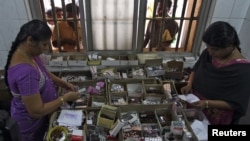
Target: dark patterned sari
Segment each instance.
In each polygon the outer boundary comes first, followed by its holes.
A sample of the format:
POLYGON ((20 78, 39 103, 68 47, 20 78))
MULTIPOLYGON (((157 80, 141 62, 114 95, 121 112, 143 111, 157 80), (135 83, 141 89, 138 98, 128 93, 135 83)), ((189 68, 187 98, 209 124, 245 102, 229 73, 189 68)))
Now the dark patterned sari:
POLYGON ((227 65, 218 67, 214 61, 211 57, 206 49, 205 49, 198 60, 193 68, 194 73, 193 86, 193 93, 197 95, 201 99, 218 100, 222 100, 227 102, 234 110, 226 110, 215 108, 204 109, 204 113, 207 117, 211 124, 237 124, 240 118, 245 115, 247 110, 250 92, 250 87, 248 83, 250 79, 250 63, 245 59, 237 59, 232 61, 227 65))

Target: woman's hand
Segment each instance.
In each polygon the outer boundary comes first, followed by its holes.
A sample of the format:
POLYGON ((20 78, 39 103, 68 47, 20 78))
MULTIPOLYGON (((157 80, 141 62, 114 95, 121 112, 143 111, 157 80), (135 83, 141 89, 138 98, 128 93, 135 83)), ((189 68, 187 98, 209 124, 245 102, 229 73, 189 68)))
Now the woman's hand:
POLYGON ((190 93, 192 89, 192 85, 188 84, 187 85, 181 88, 181 93, 184 94, 190 93))
POLYGON ((81 98, 80 93, 79 92, 75 92, 71 91, 72 92, 69 92, 65 94, 62 96, 65 102, 72 101, 74 101, 80 98, 81 98))
POLYGON ((71 91, 77 91, 76 86, 71 83, 67 82, 65 82, 65 88, 70 90, 71 91))
POLYGON ((202 109, 208 108, 206 104, 206 101, 208 100, 202 100, 198 101, 190 104, 195 108, 202 109))

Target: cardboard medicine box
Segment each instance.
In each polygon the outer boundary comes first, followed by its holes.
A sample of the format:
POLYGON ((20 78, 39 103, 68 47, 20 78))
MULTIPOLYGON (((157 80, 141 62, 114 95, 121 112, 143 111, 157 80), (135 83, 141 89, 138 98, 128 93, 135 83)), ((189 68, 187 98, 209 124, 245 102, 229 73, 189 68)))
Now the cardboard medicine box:
POLYGON ((162 59, 147 59, 149 60, 145 60, 145 65, 144 69, 146 73, 146 76, 149 77, 160 76, 164 76, 165 72, 165 71, 162 64, 162 59))
POLYGON ((136 55, 129 55, 127 56, 119 56, 120 61, 120 65, 123 66, 137 66, 139 63, 138 59, 136 55))
POLYGON ((119 66, 120 65, 119 56, 102 56, 102 58, 101 62, 102 66, 119 66))
POLYGON ((184 64, 183 61, 179 61, 173 60, 172 61, 168 61, 164 67, 165 71, 165 78, 168 79, 182 79, 184 75, 183 72, 183 68, 184 64))
POLYGON ((117 107, 112 106, 108 105, 103 105, 101 108, 101 109, 98 115, 97 122, 97 126, 100 126, 105 128, 110 129, 112 128, 114 124, 116 119, 117 119, 117 107))
POLYGON ((146 59, 147 60, 162 59, 159 55, 158 57, 158 54, 152 53, 139 53, 141 54, 137 54, 137 57, 139 61, 139 64, 145 64, 146 63, 146 59))
POLYGON ((68 57, 68 65, 71 66, 87 66, 87 57, 84 55, 71 55, 69 56, 68 57))
POLYGON ((68 66, 68 63, 67 58, 69 57, 65 56, 52 56, 50 60, 49 61, 49 66, 57 66, 64 67, 68 66))

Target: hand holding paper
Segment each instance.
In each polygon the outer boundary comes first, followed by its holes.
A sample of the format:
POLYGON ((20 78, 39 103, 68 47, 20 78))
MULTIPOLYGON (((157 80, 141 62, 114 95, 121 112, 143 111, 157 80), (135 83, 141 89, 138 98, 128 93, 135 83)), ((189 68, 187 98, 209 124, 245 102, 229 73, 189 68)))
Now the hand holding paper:
POLYGON ((178 95, 179 98, 183 100, 189 102, 187 103, 192 103, 196 102, 200 100, 198 97, 193 94, 189 93, 191 94, 189 94, 183 95, 185 94, 181 95, 178 95))

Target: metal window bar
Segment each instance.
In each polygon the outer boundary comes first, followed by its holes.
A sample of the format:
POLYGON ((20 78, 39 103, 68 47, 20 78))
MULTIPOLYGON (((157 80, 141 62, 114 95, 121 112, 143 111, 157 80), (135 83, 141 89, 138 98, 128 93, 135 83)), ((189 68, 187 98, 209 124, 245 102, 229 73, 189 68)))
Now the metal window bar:
POLYGON ((44 20, 45 22, 46 20, 45 11, 45 7, 43 1, 44 0, 40 0, 41 11, 42 13, 42 17, 44 20))
MULTIPOLYGON (((104 29, 103 33, 103 37, 105 38, 103 38, 104 50, 108 49, 107 48, 107 35, 106 37, 107 33, 107 20, 105 17, 103 21, 103 28, 104 26, 103 31, 104 29)), ((107 6, 106 8, 106 4, 103 4, 102 11, 104 14, 104 15, 108 14, 106 12, 107 6)), ((114 11, 115 14, 117 11, 114 11)))
MULTIPOLYGON (((176 16, 177 8, 177 4, 178 0, 173 0, 172 2, 174 3, 173 7, 173 11, 172 18, 177 19, 175 18, 176 16)), ((179 47, 177 46, 180 44, 176 43, 175 50, 177 52, 179 47)), ((178 25, 179 29, 178 30, 180 31, 176 32, 179 33, 176 35, 180 35, 181 31, 180 33, 181 30, 180 29, 180 25, 178 25)), ((180 37, 178 36, 179 37, 174 37, 176 38, 180 37)), ((182 18, 181 16, 180 20, 182 18)))
POLYGON ((178 34, 179 32, 177 39, 175 50, 177 52, 178 51, 178 47, 180 40, 181 33, 183 25, 184 18, 183 20, 187 6, 187 0, 185 0, 183 4, 183 7, 180 21, 179 29, 178 34))
MULTIPOLYGON (((167 19, 168 18, 175 19, 174 16, 170 17, 166 17, 166 12, 163 12, 162 18, 161 16, 159 19, 159 16, 156 20, 156 13, 158 2, 163 2, 163 7, 162 11, 166 11, 167 5, 168 0, 155 0, 154 4, 153 17, 154 18, 148 18, 152 20, 152 24, 151 29, 152 31, 150 36, 150 41, 153 37, 154 39, 155 37, 153 36, 157 36, 157 39, 159 39, 157 45, 159 48, 162 41, 161 34, 158 34, 158 36, 155 32, 155 27, 154 29, 156 21, 157 20, 161 20, 160 23, 160 33, 162 33, 165 28, 165 24, 166 26, 165 22, 167 19)), ((151 40, 149 46, 149 51, 152 51, 152 43, 151 40)), ((175 7, 174 14, 172 15, 175 15, 176 9, 175 7)), ((177 46, 176 48, 178 48, 177 46)))
POLYGON ((85 0, 86 17, 86 23, 87 21, 86 26, 86 31, 85 31, 87 35, 86 34, 87 43, 87 47, 89 51, 93 51, 93 36, 92 29, 91 12, 90 13, 91 9, 91 0, 85 0))
MULTIPOLYGON (((66 11, 66 6, 65 8, 66 3, 65 5, 65 0, 61 0, 62 10, 65 11, 66 11)), ((66 12, 63 12, 63 20, 66 20, 67 19, 66 14, 66 12)))
POLYGON ((139 3, 137 0, 135 1, 134 2, 134 8, 133 23, 133 30, 132 37, 133 35, 132 40, 132 50, 135 51, 136 51, 136 42, 139 40, 137 39, 136 38, 136 33, 138 36, 138 32, 137 31, 139 30, 137 30, 139 27, 136 21, 137 20, 138 10, 135 8, 139 7, 139 3))
MULTIPOLYGON (((76 10, 76 6, 75 8, 76 3, 75 0, 72 0, 72 4, 74 5, 72 8, 73 13, 74 17, 73 15, 74 26, 75 28, 74 29, 76 30, 74 30, 76 37, 76 41, 77 45, 76 43, 77 47, 77 51, 80 52, 80 48, 79 44, 80 40, 79 42, 78 29, 78 23, 77 14, 78 14, 76 10)), ((78 8, 78 13, 79 11, 79 6, 78 8)))
POLYGON ((187 47, 188 41, 187 39, 189 39, 191 31, 192 24, 194 20, 198 20, 199 19, 195 19, 194 15, 196 6, 197 4, 197 0, 194 0, 193 4, 192 5, 191 17, 188 27, 188 29, 187 34, 188 32, 184 46, 184 51, 187 51, 187 47))
MULTIPOLYGON (((46 23, 47 19, 46 21, 45 7, 43 1, 44 0, 40 0, 40 3, 42 15, 43 21, 45 21, 46 23)), ((52 51, 52 47, 50 43, 49 52, 50 54, 52 51)))
POLYGON ((82 0, 79 1, 79 6, 80 18, 80 22, 82 31, 80 32, 84 33, 82 35, 82 44, 85 52, 86 52, 88 48, 87 45, 87 40, 85 34, 84 34, 86 30, 85 27, 85 16, 84 9, 84 5, 82 0))
MULTIPOLYGON (((184 0, 182 13, 180 17, 175 17, 177 8, 177 4, 178 0, 172 0, 173 4, 172 17, 170 17, 170 18, 181 21, 179 26, 178 37, 176 37, 177 41, 175 49, 175 51, 178 51, 178 46, 180 41, 181 33, 183 26, 185 20, 189 20, 189 22, 187 30, 186 39, 184 42, 182 41, 184 45, 184 51, 187 51, 187 45, 189 41, 187 40, 189 39, 191 35, 190 34, 192 30, 193 29, 192 24, 195 20, 198 22, 198 17, 194 17, 194 16, 197 0, 194 0, 191 14, 191 18, 185 17, 185 12, 187 4, 187 0, 184 0)), ((55 9, 54 0, 51 0, 51 5, 53 13, 53 21, 56 23, 62 20, 62 21, 66 19, 65 6, 65 0, 61 0, 62 4, 63 14, 63 19, 56 19, 56 14, 55 9)), ((87 7, 86 5, 91 3, 91 0, 86 0, 85 3, 86 11, 86 17, 87 18, 83 20, 81 19, 81 24, 82 26, 85 22, 86 19, 86 25, 91 27, 91 21, 90 19, 91 15, 90 11, 91 11, 90 7, 87 7), (87 19, 89 16, 89 20, 87 19)), ((81 34, 83 35, 83 42, 85 38, 85 41, 84 48, 93 50, 93 45, 90 44, 94 44, 90 41, 91 37, 90 39, 91 36, 85 36, 85 34, 81 34)), ((156 12, 157 2, 161 0, 155 0, 155 2, 153 12, 153 18, 144 18, 147 20, 152 20, 152 24, 155 24, 156 18, 155 19, 156 12)), ((48 21, 45 16, 45 11, 43 0, 40 0, 40 3, 42 11, 42 15, 44 19, 48 21)), ((92 35, 91 30, 91 28, 87 28, 85 29, 90 31, 84 31, 82 28, 82 33, 86 32, 86 34, 88 34, 92 35)), ((136 41, 133 36, 133 45, 137 45, 140 43, 134 43, 135 41, 140 42, 142 41, 137 39, 136 41)), ((138 26, 139 27, 134 27, 135 26, 137 26, 135 20, 133 26, 133 30, 135 28, 140 28, 139 24, 137 22, 138 26)), ((77 41, 77 49, 78 53, 80 51, 79 42, 80 41, 77 41)), ((80 21, 75 16, 73 20, 74 20, 74 22, 80 21)), ((82 19, 83 15, 85 15, 81 13, 85 11, 81 9, 83 11, 81 12, 80 13, 82 19)), ((161 26, 165 17, 163 17, 161 22, 161 26)), ((78 31, 76 29, 76 36, 78 36, 78 31)), ((151 45, 149 45, 150 49, 151 52, 152 50, 152 49, 151 45)), ((75 0, 72 0, 72 3, 75 3, 75 0)), ((80 0, 79 3, 83 3, 84 2, 80 0)), ((165 4, 167 0, 163 0, 165 4)), ((57 24, 55 24, 55 28, 57 28, 57 24)), ((59 47, 59 51, 61 51, 60 46, 59 47)), ((154 31, 150 32, 154 34, 154 31)), ((139 47, 135 47, 134 50, 139 47)), ((137 29, 137 33, 138 32, 140 31, 137 29)), ((134 6, 136 7, 136 3, 134 6)), ((140 11, 141 13, 141 9, 139 9, 140 11)), ((139 33, 135 34, 139 35, 139 33)), ((50 50, 52 51, 52 47, 50 50)), ((78 40, 78 37, 77 38, 76 40, 78 40)), ((80 10, 80 5, 79 8, 80 10)), ((75 25, 76 27, 76 22, 75 25)))
MULTIPOLYGON (((61 43, 59 39, 59 33, 57 21, 56 15, 55 6, 54 0, 51 0, 52 15, 53 16, 54 26, 57 36, 57 44, 59 47, 59 51, 60 53, 62 49, 61 48, 61 43)), ((53 30, 52 32, 54 32, 53 30)), ((52 48, 51 49, 52 51, 52 48)))
MULTIPOLYGON (((142 51, 144 47, 144 37, 145 33, 144 35, 145 28, 146 12, 147 6, 147 2, 143 0, 139 0, 141 1, 138 3, 140 7, 139 6, 140 11, 138 12, 142 15, 140 16, 139 17, 137 33, 138 32, 137 36, 138 34, 137 39, 137 44, 133 44, 133 47, 136 48, 136 53, 138 52, 142 52, 142 51)), ((137 15, 134 15, 134 22, 137 18, 137 15)))
MULTIPOLYGON (((153 21, 152 22, 152 23, 151 27, 155 27, 156 21, 158 19, 155 18, 156 16, 157 3, 161 0, 156 0, 154 3, 153 14, 153 18, 148 18, 153 21)), ((152 31, 151 32, 150 39, 151 41, 152 35, 155 35, 155 28, 151 28, 152 31)), ((149 51, 152 51, 152 44, 153 44, 150 40, 149 45, 149 51)))
MULTIPOLYGON (((41 11, 42 13, 42 17, 45 22, 53 21, 55 24, 55 28, 57 28, 57 21, 56 16, 55 5, 53 0, 50 1, 51 7, 51 12, 53 19, 51 20, 52 19, 47 19, 45 9, 44 0, 40 0, 41 11)), ((51 45, 49 49, 50 53, 52 53, 52 47, 51 45)))
MULTIPOLYGON (((185 12, 187 8, 187 2, 189 1, 185 0, 183 3, 183 6, 181 14, 181 17, 175 17, 177 10, 177 4, 178 0, 173 0, 173 12, 171 17, 168 17, 168 18, 180 21, 178 35, 177 33, 176 41, 175 52, 178 52, 179 48, 179 46, 178 48, 180 42, 181 32, 183 29, 184 20, 185 21, 189 21, 187 31, 187 33, 184 42, 183 40, 184 46, 184 51, 187 51, 187 47, 189 40, 191 32, 192 26, 192 24, 194 20, 198 21, 198 17, 194 17, 195 7, 196 9, 197 0, 194 0, 192 4, 191 15, 189 19, 189 17, 185 17, 185 12)), ((153 12, 153 18, 145 18, 152 20, 152 27, 156 26, 155 25, 156 17, 155 19, 157 3, 159 2, 159 0, 155 0, 153 12)), ((162 29, 163 31, 165 27, 164 21, 167 18, 164 12, 163 14, 163 16, 157 20, 161 20, 160 26, 161 25, 160 29, 160 33, 162 33, 162 29)), ((151 38, 157 36, 158 40, 158 44, 157 45, 159 46, 161 42, 161 35, 155 35, 155 30, 153 27, 152 30, 150 37, 150 39, 151 41, 151 38)), ((168 0, 163 0, 163 11, 165 11, 166 7, 166 4, 168 0)), ((152 51, 152 42, 150 42, 149 47, 149 51, 152 51)))
MULTIPOLYGON (((166 11, 165 13, 166 10, 167 2, 165 2, 169 0, 164 0, 163 3, 163 10, 162 8, 163 13, 161 19, 162 17, 160 24, 160 33, 163 33, 163 30, 165 30, 165 27, 166 23, 165 25, 166 17, 166 11)), ((161 39, 157 41, 159 42, 157 43, 159 48, 161 45, 160 45, 162 42, 161 34, 159 34, 158 37, 158 39, 161 39)), ((157 4, 158 6, 158 3, 157 4)))
MULTIPOLYGON (((63 19, 57 19, 55 7, 55 0, 50 0, 51 7, 52 13, 53 18, 54 26, 57 36, 57 39, 58 49, 60 53, 62 50, 59 34, 58 25, 57 23, 60 21, 73 21, 75 29, 77 29, 78 21, 80 21, 81 20, 77 18, 76 6, 75 8, 73 5, 72 9, 73 15, 73 20, 67 18, 66 13, 65 0, 61 0, 63 15, 63 19)), ((76 38, 77 53, 78 52, 80 52, 80 49, 78 32, 82 32, 83 31, 74 30, 76 38)), ((44 0, 40 0, 41 7, 42 11, 43 19, 46 21, 50 21, 50 19, 46 19, 45 8, 43 1, 44 0)), ((76 5, 76 1, 74 0, 72 0, 72 4, 75 5, 76 5)), ((52 47, 50 47, 50 52, 52 52, 52 47)))
MULTIPOLYGON (((189 38, 190 40, 191 30, 193 29, 192 24, 193 26, 193 21, 198 21, 198 17, 195 17, 194 14, 196 9, 197 1, 198 0, 194 0, 192 4, 191 3, 192 8, 191 11, 190 18, 184 16, 185 14, 185 13, 187 6, 187 0, 185 0, 183 4, 183 8, 180 20, 180 24, 179 33, 181 33, 183 27, 184 21, 189 21, 188 24, 187 32, 185 33, 187 33, 184 42, 183 40, 184 44, 184 51, 187 51, 188 43, 189 42, 190 42, 189 38)), ((179 45, 180 41, 180 38, 181 34, 178 34, 177 40, 177 44, 175 45, 179 45)), ((175 51, 178 51, 179 50, 178 46, 176 46, 175 51)), ((191 40, 192 44, 194 44, 194 40, 191 40)), ((175 18, 178 19, 180 18, 175 18)))
POLYGON ((172 2, 174 3, 173 8, 173 12, 172 17, 175 17, 176 12, 177 8, 177 4, 178 0, 173 0, 172 2))

